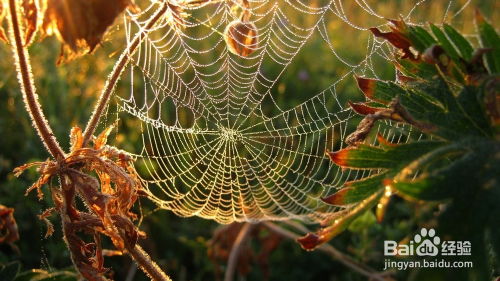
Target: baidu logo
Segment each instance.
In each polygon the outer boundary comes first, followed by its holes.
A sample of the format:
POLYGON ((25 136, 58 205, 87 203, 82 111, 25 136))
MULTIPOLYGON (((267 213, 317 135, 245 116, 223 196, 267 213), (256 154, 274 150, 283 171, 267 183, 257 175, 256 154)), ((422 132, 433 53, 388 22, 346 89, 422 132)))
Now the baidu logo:
POLYGON ((443 257, 448 256, 471 256, 471 241, 453 241, 443 240, 437 235, 435 230, 431 228, 430 229, 422 228, 418 233, 414 235, 412 240, 407 244, 399 244, 395 241, 389 240, 384 241, 384 254, 386 257, 384 264, 384 270, 391 268, 396 268, 399 270, 405 270, 409 268, 473 268, 473 261, 455 261, 443 257), (403 259, 412 256, 423 257, 420 259, 403 259), (397 256, 397 259, 388 258, 397 256), (442 256, 439 258, 435 256, 440 255, 442 256))
POLYGON ((420 234, 415 234, 413 241, 416 243, 420 243, 416 250, 416 254, 419 256, 436 256, 439 252, 438 245, 440 245, 441 239, 436 235, 435 230, 431 228, 427 232, 427 228, 422 228, 420 234))
POLYGON ((395 241, 389 240, 384 241, 384 256, 411 256, 415 255, 420 256, 427 256, 434 257, 438 255, 438 254, 452 256, 471 255, 471 243, 468 241, 442 241, 439 236, 436 235, 436 231, 430 227, 430 229, 422 228, 419 233, 415 234, 412 240, 407 244, 399 244, 395 241))

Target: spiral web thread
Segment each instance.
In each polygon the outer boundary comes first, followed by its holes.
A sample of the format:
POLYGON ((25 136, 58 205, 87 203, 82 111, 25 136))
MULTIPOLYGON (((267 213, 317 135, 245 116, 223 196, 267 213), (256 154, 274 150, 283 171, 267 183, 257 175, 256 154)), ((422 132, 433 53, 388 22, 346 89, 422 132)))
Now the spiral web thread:
MULTIPOLYGON (((356 63, 341 57, 327 28, 332 21, 338 21, 356 32, 367 33, 368 26, 360 26, 350 21, 343 1, 256 0, 249 2, 250 21, 258 28, 258 42, 252 55, 242 57, 229 52, 222 33, 227 25, 235 20, 234 7, 241 2, 220 1, 186 9, 187 16, 181 28, 173 23, 178 20, 169 13, 150 29, 135 53, 129 54, 130 62, 127 74, 130 80, 130 93, 118 93, 118 109, 123 118, 139 118, 143 149, 135 154, 149 197, 161 208, 170 210, 181 216, 198 216, 219 222, 277 220, 296 218, 317 220, 339 209, 323 203, 319 198, 334 192, 346 182, 364 175, 370 171, 343 170, 332 164, 325 155, 325 151, 341 149, 348 127, 353 129, 352 112, 336 89, 340 82, 354 74, 376 76, 371 59, 375 57, 391 60, 393 50, 384 42, 370 36, 366 45, 366 56, 356 63), (278 100, 275 88, 290 64, 311 38, 320 39, 332 52, 318 55, 318 64, 323 56, 335 56, 339 66, 347 70, 339 77, 333 77, 329 87, 292 107, 284 105, 278 100)), ((161 6, 161 1, 153 1, 140 14, 127 14, 125 21, 128 44, 137 32, 143 31, 150 15, 161 6)), ((367 0, 357 0, 350 3, 359 12, 386 23, 370 6, 367 0)), ((397 125, 388 123, 377 128, 387 139, 398 142, 402 135, 397 125)), ((409 21, 411 13, 427 0, 415 3, 403 18, 409 21)), ((463 3, 454 10, 461 12, 463 3)))

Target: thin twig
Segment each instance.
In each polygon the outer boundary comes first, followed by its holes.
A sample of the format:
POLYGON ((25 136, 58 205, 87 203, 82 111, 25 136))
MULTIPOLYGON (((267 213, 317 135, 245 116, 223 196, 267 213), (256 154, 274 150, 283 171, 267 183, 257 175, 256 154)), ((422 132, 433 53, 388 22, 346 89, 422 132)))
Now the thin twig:
POLYGON ((125 281, 133 281, 135 277, 137 270, 137 263, 133 262, 132 262, 127 273, 127 275, 125 281))
MULTIPOLYGON (((363 275, 370 278, 370 280, 387 281, 381 276, 385 273, 380 273, 370 268, 369 267, 354 260, 350 257, 341 252, 332 246, 328 244, 323 244, 319 246, 318 245, 317 249, 326 253, 346 266, 363 275)), ((291 239, 295 241, 300 236, 271 222, 262 222, 266 227, 272 231, 285 237, 291 239)))
POLYGON ((130 59, 130 57, 136 50, 139 45, 146 36, 149 31, 154 25, 168 10, 168 0, 164 0, 162 6, 149 20, 143 30, 136 34, 127 48, 123 51, 113 69, 101 93, 98 101, 83 133, 83 146, 85 147, 90 140, 96 128, 100 118, 109 101, 111 94, 130 59))
POLYGON ((229 258, 228 259, 228 263, 227 268, 225 272, 224 281, 232 281, 236 267, 242 244, 244 243, 253 226, 251 223, 245 223, 238 234, 238 235, 235 241, 232 246, 229 258))
POLYGON ((10 16, 11 14, 10 27, 9 32, 12 49, 18 74, 18 78, 26 107, 32 120, 32 122, 38 133, 44 145, 48 151, 55 159, 59 161, 63 159, 65 155, 62 149, 57 141, 49 124, 43 113, 38 97, 31 72, 31 66, 28 53, 23 43, 22 37, 23 32, 20 27, 18 16, 17 4, 16 0, 9 0, 10 16))
POLYGON ((137 243, 134 248, 126 246, 129 253, 139 266, 152 280, 157 281, 172 281, 160 268, 155 262, 151 260, 150 256, 141 248, 137 243))

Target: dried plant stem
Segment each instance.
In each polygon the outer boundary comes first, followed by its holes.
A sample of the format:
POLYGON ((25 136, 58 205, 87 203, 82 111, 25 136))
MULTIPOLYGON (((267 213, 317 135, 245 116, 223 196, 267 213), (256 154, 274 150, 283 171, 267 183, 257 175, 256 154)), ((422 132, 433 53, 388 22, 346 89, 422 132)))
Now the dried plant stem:
POLYGON ((29 55, 23 43, 21 26, 19 22, 18 15, 17 4, 16 0, 9 0, 10 18, 9 22, 10 26, 9 33, 16 66, 17 68, 19 82, 23 94, 24 102, 32 120, 32 122, 38 133, 45 147, 54 158, 59 161, 63 159, 65 155, 62 149, 57 141, 49 124, 43 113, 38 97, 31 72, 31 68, 29 59, 29 55))
MULTIPOLYGON (((9 32, 12 48, 19 77, 18 77, 24 100, 27 110, 31 117, 33 125, 36 129, 44 145, 51 155, 58 161, 63 161, 65 157, 65 153, 60 146, 47 120, 44 115, 35 90, 34 80, 32 76, 29 55, 23 43, 23 34, 18 16, 17 0, 9 0, 10 18, 9 22, 10 26, 9 32)), ((93 116, 86 131, 86 145, 94 131, 98 120, 109 99, 111 92, 128 60, 128 55, 135 50, 145 34, 145 31, 136 36, 131 44, 121 57, 111 76, 99 101, 93 116)), ((170 279, 138 244, 133 247, 127 248, 128 253, 151 278, 156 281, 170 281, 170 279)), ((151 19, 146 28, 147 29, 151 28, 158 19, 164 14, 167 9, 166 3, 151 19)), ((92 280, 107 280, 104 276, 92 276, 92 280)), ((60 213, 64 225, 65 216, 60 213)))
MULTIPOLYGON (((367 277, 371 280, 386 281, 386 279, 382 276, 386 273, 379 273, 365 265, 358 262, 354 260, 350 257, 341 252, 332 246, 328 244, 323 244, 319 246, 318 245, 317 249, 326 253, 346 266, 359 273, 367 277)), ((270 230, 282 236, 293 240, 297 240, 300 236, 271 222, 263 222, 264 225, 270 230)))
POLYGON ((147 33, 154 25, 168 10, 168 0, 164 0, 161 8, 156 11, 146 24, 144 29, 136 34, 128 46, 120 56, 111 73, 101 93, 98 101, 83 133, 83 146, 86 146, 94 133, 100 118, 102 115, 108 103, 112 93, 117 83, 129 61, 130 57, 135 51, 139 45, 146 36, 147 33))
POLYGON ((139 266, 152 280, 157 281, 172 281, 160 268, 154 261, 152 261, 148 254, 137 244, 133 247, 127 247, 127 250, 132 258, 136 261, 139 266))
POLYGON ((244 243, 253 226, 251 223, 245 223, 242 227, 235 241, 232 246, 230 254, 228 259, 228 263, 227 268, 225 272, 224 281, 232 281, 236 267, 242 244, 244 243))

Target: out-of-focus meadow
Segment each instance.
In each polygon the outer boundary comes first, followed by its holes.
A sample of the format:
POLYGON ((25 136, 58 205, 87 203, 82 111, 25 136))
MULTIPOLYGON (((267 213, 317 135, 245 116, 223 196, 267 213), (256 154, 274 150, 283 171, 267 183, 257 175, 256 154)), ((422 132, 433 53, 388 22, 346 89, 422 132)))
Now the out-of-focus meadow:
MULTIPOLYGON (((44 238, 46 227, 36 216, 51 205, 49 196, 39 202, 34 194, 24 196, 24 191, 36 178, 36 171, 30 171, 17 179, 11 173, 15 167, 28 162, 45 160, 48 156, 33 129, 23 105, 12 57, 8 45, 1 43, 0 50, 0 204, 14 208, 21 238, 16 244, 19 248, 19 253, 6 245, 0 245, 0 263, 19 261, 24 269, 40 268, 50 271, 71 268, 71 263, 56 216, 52 218, 56 227, 55 233, 50 238, 44 238)), ((104 42, 93 54, 84 56, 58 66, 55 63, 59 54, 59 44, 53 37, 34 44, 29 49, 39 96, 47 117, 63 147, 69 147, 69 129, 76 125, 83 127, 89 118, 92 108, 105 81, 125 43, 122 26, 119 21, 109 31, 104 42)), ((222 260, 228 254, 220 249, 211 247, 210 240, 219 226, 214 222, 196 218, 180 218, 167 211, 158 209, 144 197, 136 209, 141 218, 139 223, 148 236, 143 245, 174 280, 212 280, 223 277, 225 261, 209 259, 209 251, 214 256, 214 249, 222 260)), ((322 252, 305 252, 293 240, 279 239, 277 248, 260 260, 258 254, 263 246, 258 241, 270 236, 265 229, 256 232, 250 246, 256 254, 241 260, 242 266, 238 268, 243 280, 350 280, 365 280, 362 276, 348 269, 322 252)), ((413 233, 430 212, 426 209, 396 200, 383 223, 375 223, 375 217, 369 213, 330 243, 359 261, 379 270, 383 268, 382 241, 387 239, 400 240, 413 233)), ((274 88, 281 103, 298 104, 328 87, 351 69, 340 62, 317 33, 294 60, 274 88)), ((413 7, 412 21, 418 23, 432 22, 440 24, 446 16, 450 17, 469 0, 421 1, 421 5, 415 6, 416 1, 371 0, 363 1, 387 19, 407 14, 413 7)), ((346 27, 346 23, 332 17, 327 27, 337 54, 351 62, 360 62, 366 54, 366 43, 370 34, 346 27)), ((456 28, 470 34, 474 33, 473 10, 477 6, 493 23, 498 22, 499 5, 493 0, 471 1, 460 15, 450 21, 456 28)), ((111 143, 119 148, 135 151, 140 149, 140 121, 131 119, 127 124, 112 135, 111 143)), ((368 27, 383 24, 383 19, 375 18, 361 11, 356 1, 344 1, 344 8, 350 22, 363 27, 368 27)), ((116 280, 125 280, 137 269, 127 256, 108 258, 106 266, 110 268, 116 280)), ((349 75, 335 88, 344 103, 349 99, 362 99, 353 78, 349 75)), ((385 59, 374 55, 372 63, 376 74, 381 78, 392 79, 395 71, 385 59)), ((407 271, 397 273, 397 277, 404 281, 417 273, 407 271)), ((148 280, 139 269, 132 280, 148 280)), ((116 91, 128 91, 126 78, 116 91)), ((111 105, 107 118, 114 120, 115 111, 111 105)))

